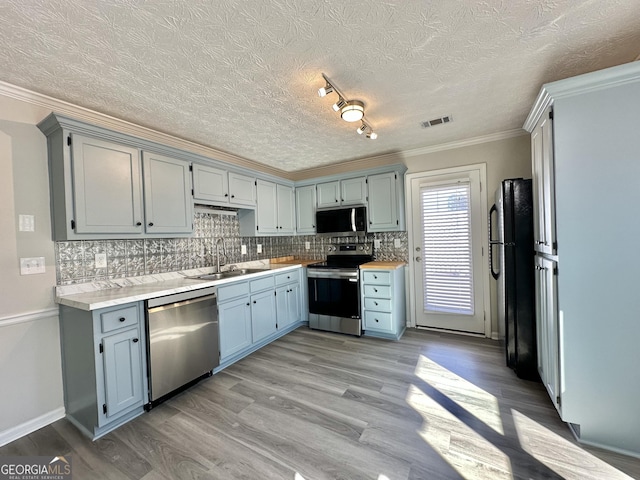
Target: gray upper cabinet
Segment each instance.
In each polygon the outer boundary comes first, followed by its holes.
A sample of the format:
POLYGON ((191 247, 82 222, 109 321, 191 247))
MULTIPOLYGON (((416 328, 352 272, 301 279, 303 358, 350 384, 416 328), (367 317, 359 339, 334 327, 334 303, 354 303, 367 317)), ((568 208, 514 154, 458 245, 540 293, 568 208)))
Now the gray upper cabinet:
MULTIPOLYGON (((73 175, 66 179, 69 183, 73 182, 73 188, 69 188, 69 192, 73 192, 73 204, 67 206, 72 213, 65 231, 81 234, 139 234, 143 232, 142 185, 139 151, 134 148, 81 135, 70 134, 69 141, 71 145, 71 170, 73 175)), ((57 176, 64 175, 63 169, 53 173, 57 176)))
POLYGON ((240 235, 245 236, 287 234, 293 234, 295 230, 295 204, 293 187, 259 179, 256 182, 257 206, 255 210, 239 210, 238 215, 240 226, 240 235))
POLYGON ((340 187, 341 194, 340 199, 341 205, 359 205, 366 204, 367 200, 367 186, 366 177, 357 177, 355 178, 341 180, 340 187))
POLYGON ((315 225, 316 199, 316 185, 307 185, 309 186, 298 187, 295 189, 296 205, 296 226, 298 234, 315 234, 316 230, 315 225))
POLYGON ((191 196, 191 176, 188 162, 146 152, 143 152, 145 223, 145 232, 162 234, 169 233, 191 233, 193 229, 193 204, 191 196))
POLYGON ((254 208, 256 205, 256 178, 204 165, 194 164, 193 169, 194 200, 202 203, 225 206, 237 206, 254 208))
POLYGON ((317 208, 325 208, 336 207, 340 205, 340 182, 338 181, 331 182, 321 183, 317 185, 317 208))
POLYGON ((533 187, 534 205, 540 206, 534 209, 534 247, 537 252, 555 255, 557 246, 556 237, 555 210, 555 195, 553 135, 553 121, 552 108, 548 107, 537 123, 531 134, 531 145, 533 169, 533 187))
POLYGON ((367 180, 370 194, 368 203, 369 231, 374 232, 391 231, 402 230, 404 226, 404 215, 402 214, 403 204, 401 193, 402 189, 398 184, 398 175, 394 172, 388 172, 369 176, 367 180))
POLYGON ((317 208, 326 208, 337 207, 343 205, 359 205, 366 204, 367 198, 367 192, 366 177, 358 177, 341 180, 317 184, 317 208))

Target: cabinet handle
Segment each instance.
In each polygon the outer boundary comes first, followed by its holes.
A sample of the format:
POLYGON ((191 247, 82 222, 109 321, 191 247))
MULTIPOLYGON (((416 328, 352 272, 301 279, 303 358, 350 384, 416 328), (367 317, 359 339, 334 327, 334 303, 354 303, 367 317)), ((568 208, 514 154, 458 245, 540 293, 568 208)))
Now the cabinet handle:
POLYGON ((124 322, 126 319, 125 317, 120 317, 119 320, 120 322, 124 322))
POLYGON ((151 222, 147 225, 149 226, 153 226, 154 224, 155 223, 151 222))
POLYGON ((138 338, 134 338, 132 341, 135 343, 136 343, 140 340, 138 338))
POLYGON ((141 222, 137 222, 136 225, 136 226, 140 226, 143 224, 141 222))

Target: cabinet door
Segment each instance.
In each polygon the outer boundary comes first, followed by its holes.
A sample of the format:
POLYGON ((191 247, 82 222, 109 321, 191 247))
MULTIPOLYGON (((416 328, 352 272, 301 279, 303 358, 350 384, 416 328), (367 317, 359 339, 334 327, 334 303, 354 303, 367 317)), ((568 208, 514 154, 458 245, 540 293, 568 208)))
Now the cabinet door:
POLYGON ((276 314, 275 297, 273 289, 263 292, 251 296, 251 319, 253 339, 253 343, 259 342, 275 332, 276 330, 276 314))
POLYGON ((557 304, 556 262, 536 255, 536 318, 538 353, 538 369, 542 380, 556 408, 560 411, 560 352, 557 304))
POLYGON ((230 204, 256 207, 256 180, 255 178, 231 172, 228 173, 229 180, 230 204))
POLYGON ((130 407, 143 404, 141 350, 142 346, 139 337, 138 328, 134 328, 103 338, 103 362, 105 385, 106 418, 114 416, 130 407))
POLYGON ((323 183, 317 185, 317 207, 320 208, 336 207, 340 205, 340 182, 338 181, 323 183))
POLYGON ((294 201, 294 193, 293 188, 288 186, 277 184, 276 188, 277 190, 277 217, 278 233, 293 234, 295 229, 295 219, 294 210, 295 206, 294 201))
POLYGON ((546 113, 542 116, 532 134, 531 140, 532 158, 533 186, 534 216, 534 242, 536 251, 543 253, 556 254, 555 197, 555 173, 553 139, 553 126, 552 113, 549 108, 546 113))
POLYGON ((207 166, 193 164, 193 171, 194 199, 199 200, 224 204, 229 202, 229 188, 227 175, 227 171, 207 166))
POLYGON ((143 232, 142 191, 142 183, 139 151, 135 148, 125 146, 80 135, 72 134, 71 158, 73 178, 75 233, 127 234, 143 232))
POLYGON ((300 321, 301 317, 301 296, 300 294, 301 290, 299 284, 290 284, 288 288, 288 292, 286 297, 288 305, 288 323, 285 325, 279 325, 279 328, 282 328, 296 322, 300 321))
POLYGON ((340 199, 342 205, 359 205, 366 204, 367 200, 367 185, 365 177, 359 177, 355 178, 342 180, 340 183, 341 189, 341 194, 340 199))
POLYGON ((368 176, 368 185, 370 194, 368 204, 369 227, 368 230, 372 232, 397 230, 399 228, 398 209, 397 175, 393 172, 368 176))
POLYGON ((144 186, 146 233, 191 233, 193 229, 193 203, 191 193, 191 176, 188 162, 146 152, 143 153, 144 186))
POLYGON ((275 183, 262 180, 257 180, 257 210, 256 214, 257 232, 262 234, 278 232, 277 215, 277 189, 275 183))
POLYGON ((281 329, 285 327, 289 324, 290 320, 289 316, 290 316, 288 299, 289 285, 284 285, 277 288, 275 297, 276 308, 277 328, 281 329))
POLYGON ((251 326, 251 311, 249 299, 246 297, 235 300, 218 304, 219 325, 220 337, 220 356, 221 362, 251 346, 252 341, 251 326))
POLYGON ((308 185, 310 186, 299 187, 295 189, 296 199, 296 226, 298 234, 315 234, 316 230, 315 225, 316 197, 316 189, 315 185, 308 185))

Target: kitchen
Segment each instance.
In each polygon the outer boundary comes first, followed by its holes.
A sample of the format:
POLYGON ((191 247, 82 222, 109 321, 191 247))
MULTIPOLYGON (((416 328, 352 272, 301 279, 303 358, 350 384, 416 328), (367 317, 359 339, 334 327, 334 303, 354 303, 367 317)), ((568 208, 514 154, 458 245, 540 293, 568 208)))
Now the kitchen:
MULTIPOLYGON (((45 425, 63 415, 62 390, 57 310, 51 286, 56 284, 55 245, 51 240, 51 226, 49 222, 49 204, 46 139, 35 126, 52 111, 72 107, 18 89, 5 87, 2 95, 3 197, 3 309, 3 350, 7 356, 3 359, 2 384, 11 385, 12 394, 3 399, 3 421, 0 429, 9 439, 17 427, 45 425), (47 268, 43 275, 19 276, 16 265, 18 258, 44 256, 47 268), (35 218, 35 232, 21 232, 18 228, 18 214, 32 214, 35 218)), ((461 142, 446 150, 434 148, 408 150, 400 154, 391 154, 385 158, 366 158, 341 166, 329 166, 315 170, 308 178, 375 167, 383 163, 390 165, 401 163, 407 166, 409 172, 420 172, 427 166, 432 170, 485 162, 488 166, 488 191, 493 192, 502 178, 531 177, 529 137, 519 130, 518 134, 488 137, 485 142, 461 142)), ((251 238, 245 242, 250 260, 277 257, 289 254, 303 256, 307 252, 305 242, 310 242, 310 252, 322 248, 322 241, 310 236, 251 238), (263 255, 257 253, 257 244, 264 245, 263 255)), ((406 233, 388 233, 379 235, 383 250, 390 260, 399 258, 406 261, 406 233), (403 243, 399 250, 394 245, 397 238, 403 243)), ((71 109, 68 113, 105 126, 116 121, 89 112, 71 109)), ((631 61, 638 54, 620 51, 620 58, 605 60, 604 67, 631 61)), ((71 273, 76 280, 89 278, 84 258, 71 273)), ((536 80, 534 89, 526 100, 528 111, 542 82, 536 80)), ((129 127, 146 135, 153 135, 141 127, 129 127)), ((233 248, 236 252, 243 243, 234 238, 233 248)), ((325 121, 331 127, 337 120, 331 117, 325 121)), ((252 167, 252 163, 245 160, 243 166, 252 167)), ((133 268, 141 268, 134 258, 133 268)), ((242 261, 242 254, 233 261, 242 261)), ((585 71, 597 69, 586 66, 585 71)), ((523 117, 517 127, 522 127, 523 117)), ((221 216, 216 222, 224 222, 221 216)))

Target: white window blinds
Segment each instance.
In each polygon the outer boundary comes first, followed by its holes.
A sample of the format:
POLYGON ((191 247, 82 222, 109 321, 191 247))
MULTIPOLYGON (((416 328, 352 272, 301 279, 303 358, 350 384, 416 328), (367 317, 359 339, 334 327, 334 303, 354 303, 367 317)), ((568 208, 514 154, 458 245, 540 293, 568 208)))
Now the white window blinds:
POLYGON ((425 186, 421 188, 421 198, 423 241, 424 306, 425 312, 437 312, 474 315, 473 292, 470 196, 470 184, 457 182, 452 184, 425 186))

